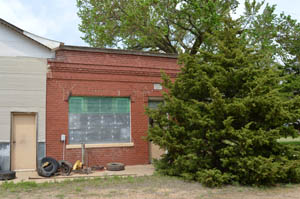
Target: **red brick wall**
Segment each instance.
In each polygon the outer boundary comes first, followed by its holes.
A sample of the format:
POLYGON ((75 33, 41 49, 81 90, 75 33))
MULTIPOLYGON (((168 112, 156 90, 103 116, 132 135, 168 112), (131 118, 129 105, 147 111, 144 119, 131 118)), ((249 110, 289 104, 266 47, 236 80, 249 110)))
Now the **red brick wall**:
MULTIPOLYGON (((47 61, 50 66, 47 79, 46 130, 46 154, 57 159, 62 159, 63 149, 63 145, 60 140, 61 134, 65 134, 68 145, 68 96, 110 96, 115 97, 122 96, 131 98, 131 136, 134 147, 92 148, 86 149, 86 160, 89 166, 98 165, 104 165, 109 162, 115 161, 125 163, 126 165, 145 164, 149 163, 149 159, 148 142, 143 139, 147 134, 148 122, 148 118, 145 114, 144 108, 147 104, 149 96, 161 96, 161 92, 153 90, 153 83, 157 83, 161 82, 160 71, 163 70, 171 76, 175 77, 179 70, 176 58, 167 57, 151 56, 98 52, 91 52, 71 50, 57 50, 56 59, 47 61)), ((77 160, 81 160, 81 149, 66 149, 65 154, 65 159, 73 163, 77 160)))

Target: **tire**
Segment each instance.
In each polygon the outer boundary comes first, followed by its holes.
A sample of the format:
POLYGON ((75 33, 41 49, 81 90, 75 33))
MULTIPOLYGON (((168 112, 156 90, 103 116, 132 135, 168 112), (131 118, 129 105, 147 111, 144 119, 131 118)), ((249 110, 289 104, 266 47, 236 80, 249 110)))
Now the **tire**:
POLYGON ((9 180, 17 178, 16 177, 16 172, 14 171, 0 171, 0 180, 9 180))
POLYGON ((50 177, 56 173, 59 167, 59 166, 58 162, 54 159, 50 157, 46 157, 42 158, 42 159, 40 163, 40 165, 37 172, 39 173, 37 174, 43 177, 50 177), (47 162, 48 165, 44 166, 47 162))
POLYGON ((45 171, 50 172, 53 168, 53 164, 51 164, 43 168, 45 171))
POLYGON ((108 163, 106 167, 107 170, 110 171, 118 171, 125 170, 125 165, 123 163, 113 162, 112 163, 108 163))
POLYGON ((61 175, 65 175, 69 176, 73 168, 73 166, 70 162, 63 160, 62 160, 58 161, 59 166, 60 170, 60 172, 63 174, 61 175))

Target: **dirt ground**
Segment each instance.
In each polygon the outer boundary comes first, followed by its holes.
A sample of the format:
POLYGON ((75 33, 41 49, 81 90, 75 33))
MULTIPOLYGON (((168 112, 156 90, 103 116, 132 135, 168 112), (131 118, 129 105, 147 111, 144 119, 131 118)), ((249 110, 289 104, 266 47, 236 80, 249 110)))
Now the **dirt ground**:
POLYGON ((280 185, 270 188, 263 188, 239 186, 228 186, 221 188, 216 188, 212 189, 201 186, 201 184, 193 182, 186 182, 174 177, 153 176, 133 177, 116 177, 110 177, 90 179, 83 179, 67 180, 62 182, 46 183, 24 182, 15 184, 13 183, 3 183, 0 187, 0 198, 15 199, 35 199, 39 198, 43 199, 47 198, 68 199, 75 199, 79 198, 96 199, 100 198, 107 199, 177 199, 300 199, 300 185, 280 185))

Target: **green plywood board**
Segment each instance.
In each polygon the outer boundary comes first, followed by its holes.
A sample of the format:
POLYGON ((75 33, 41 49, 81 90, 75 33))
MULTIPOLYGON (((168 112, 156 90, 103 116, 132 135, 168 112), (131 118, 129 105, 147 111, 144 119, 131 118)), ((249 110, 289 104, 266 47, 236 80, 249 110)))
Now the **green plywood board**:
POLYGON ((121 113, 129 113, 130 111, 130 98, 123 98, 103 97, 71 97, 69 101, 69 113, 121 113))

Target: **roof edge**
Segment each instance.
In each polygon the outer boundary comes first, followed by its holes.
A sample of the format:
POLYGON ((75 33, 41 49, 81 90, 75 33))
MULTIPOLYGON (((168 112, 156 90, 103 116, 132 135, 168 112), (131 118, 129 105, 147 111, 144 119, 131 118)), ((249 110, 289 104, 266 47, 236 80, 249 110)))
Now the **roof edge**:
POLYGON ((107 48, 98 48, 82 46, 65 45, 61 45, 57 50, 70 50, 77 51, 94 52, 98 52, 116 54, 121 54, 134 55, 147 56, 162 57, 178 59, 178 54, 159 53, 142 51, 132 50, 113 49, 107 48))
POLYGON ((60 41, 53 40, 43 37, 40 36, 26 31, 23 31, 23 34, 28 37, 47 47, 52 50, 53 50, 57 48, 61 45, 63 45, 63 42, 58 42, 60 41))
POLYGON ((1 18, 0 19, 0 23, 7 26, 8 27, 21 34, 23 34, 23 32, 24 30, 8 22, 1 18))
POLYGON ((20 34, 29 39, 46 48, 53 51, 53 49, 57 48, 58 47, 64 43, 57 41, 48 39, 34 34, 24 30, 12 24, 1 18, 0 19, 0 23, 6 26, 14 31, 15 31, 20 34))

